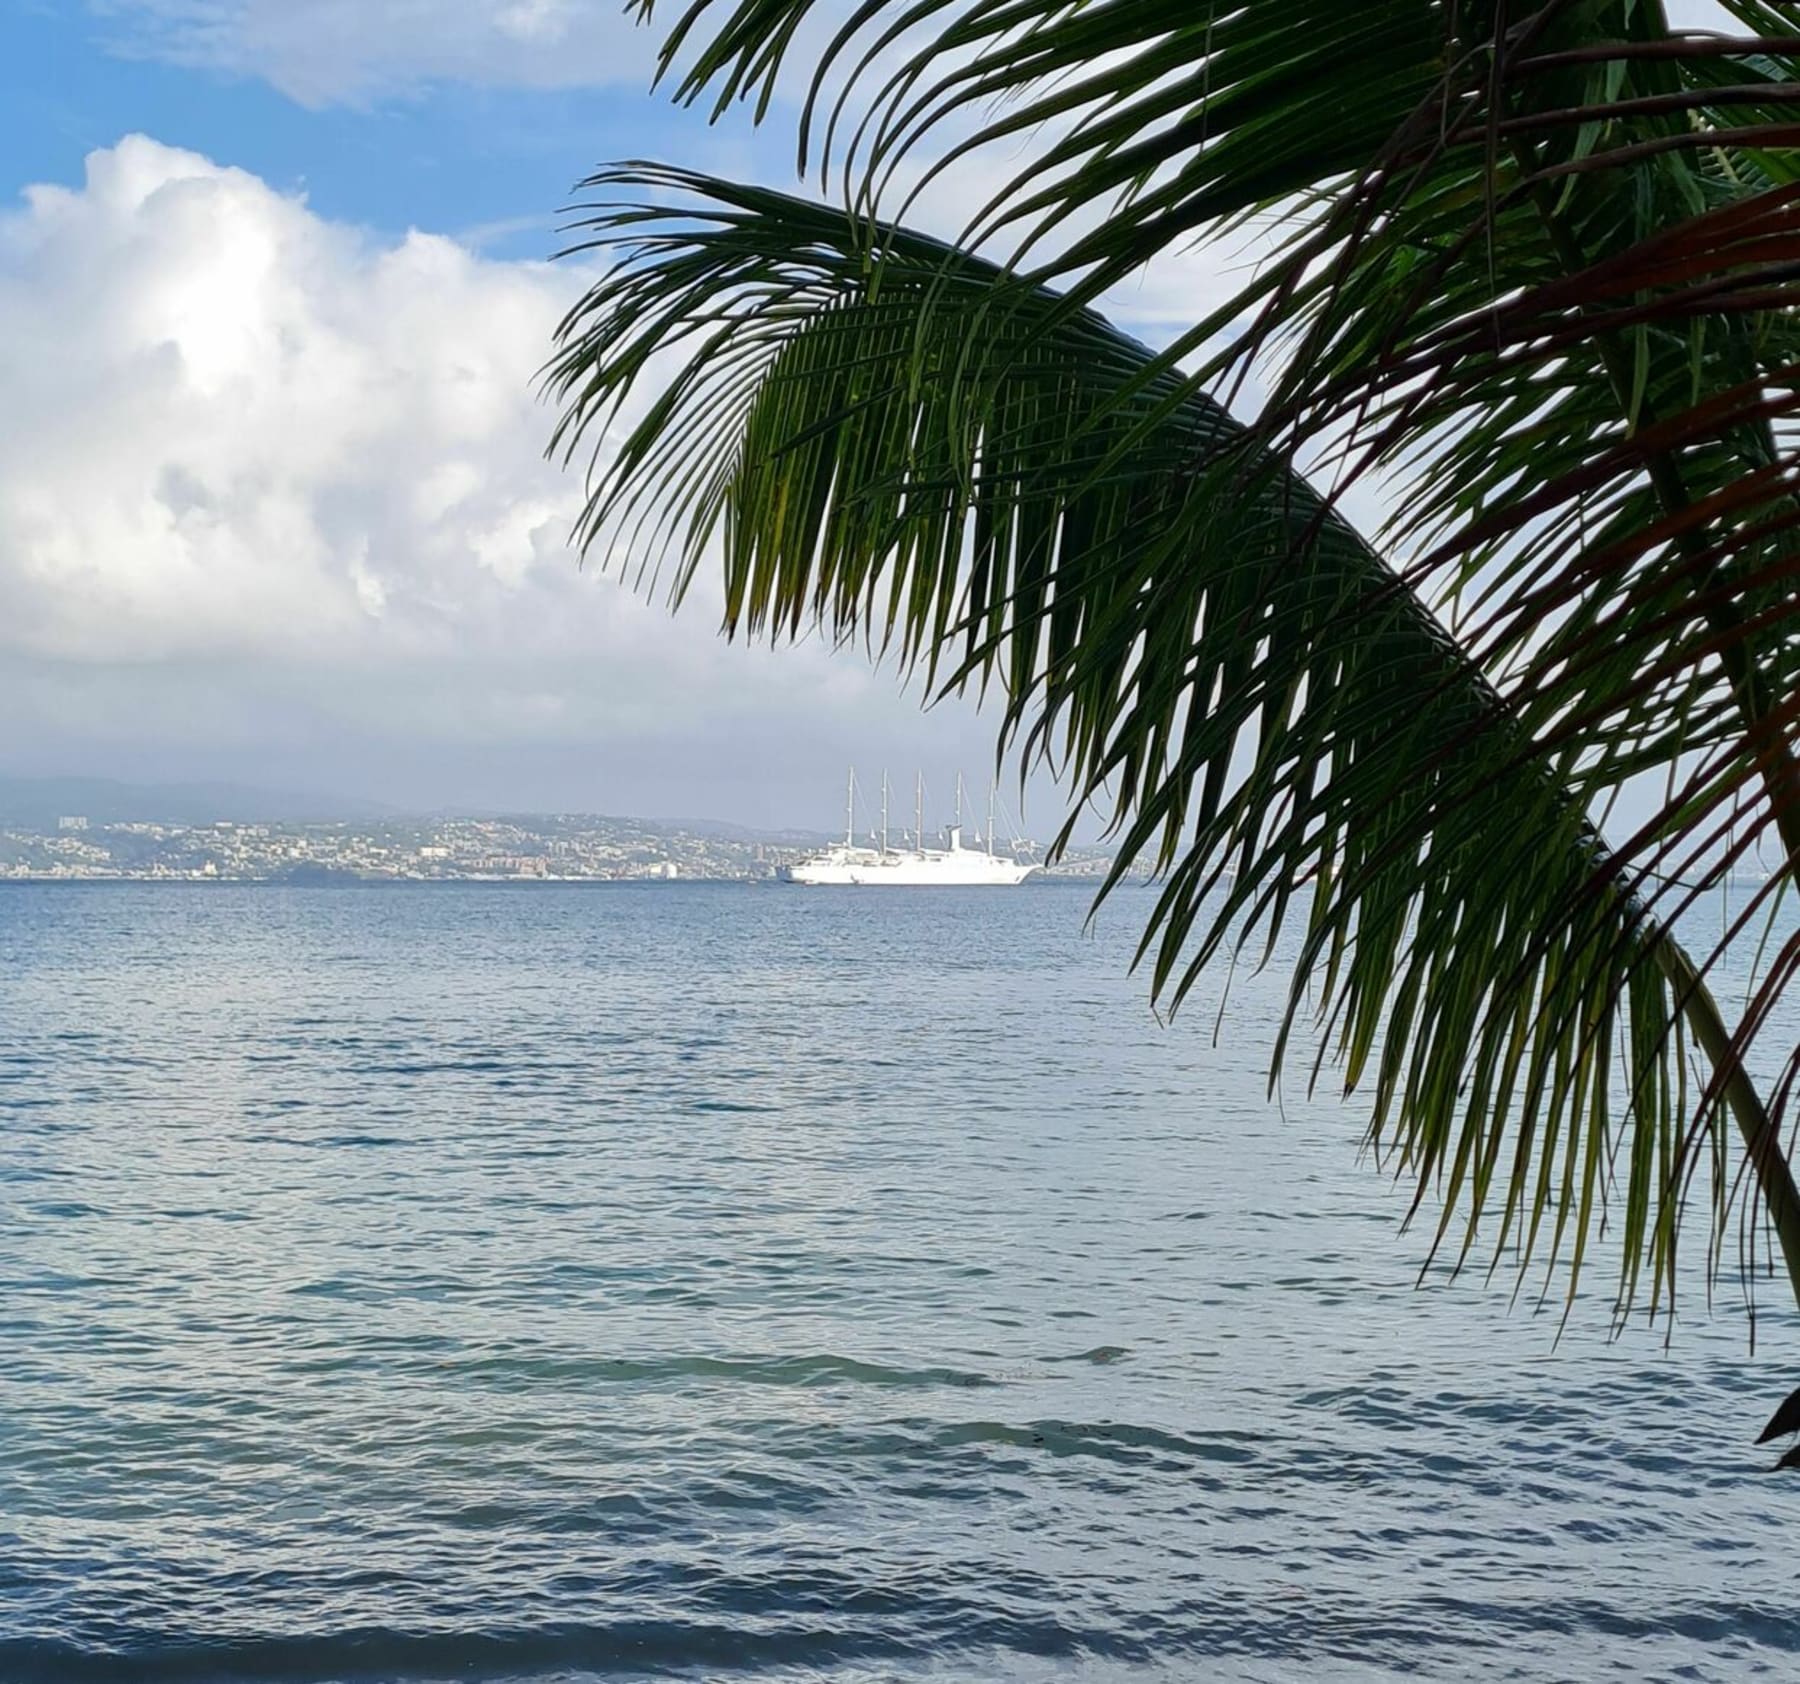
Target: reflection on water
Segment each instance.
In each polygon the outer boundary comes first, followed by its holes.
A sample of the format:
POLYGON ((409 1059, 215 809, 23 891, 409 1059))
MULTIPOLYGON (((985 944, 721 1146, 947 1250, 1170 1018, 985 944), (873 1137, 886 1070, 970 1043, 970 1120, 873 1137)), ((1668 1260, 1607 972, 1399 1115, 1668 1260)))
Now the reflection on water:
POLYGON ((677 885, 607 889, 273 890, 42 887, 0 893, 0 1676, 10 1680, 584 1678, 740 1669, 782 1678, 1451 1677, 1790 1677, 1800 1634, 1787 1542, 1800 1485, 1765 1479, 1750 1439, 1800 1367, 1792 1321, 1770 1315, 1753 1362, 1729 1303, 1708 1323, 1697 1293, 1671 1353, 1641 1329, 1609 1347, 1599 1300, 1553 1352, 1554 1321, 1472 1281, 1412 1290, 1421 1242, 1394 1235, 1404 1200, 1357 1157, 1356 1112, 1262 1093, 1277 978, 1238 978, 1217 1045, 1206 1000, 1164 1031, 1129 976, 1130 904, 1085 936, 1075 889, 868 896, 677 885))

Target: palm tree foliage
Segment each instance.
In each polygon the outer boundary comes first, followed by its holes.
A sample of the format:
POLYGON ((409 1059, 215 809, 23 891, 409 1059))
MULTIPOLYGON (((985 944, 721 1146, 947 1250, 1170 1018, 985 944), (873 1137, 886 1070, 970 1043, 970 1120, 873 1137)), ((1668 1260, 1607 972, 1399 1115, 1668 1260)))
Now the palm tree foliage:
MULTIPOLYGON (((1142 949, 1156 990, 1176 1005, 1211 959, 1297 937, 1288 1027, 1317 1015, 1349 1086, 1371 1092, 1373 1139, 1443 1199, 1438 1237, 1462 1256, 1537 1258, 1573 1292, 1594 1234, 1619 1228, 1619 1310, 1672 1300, 1681 1218, 1702 1176, 1717 1260, 1745 1164, 1800 1295, 1800 1208, 1778 1139, 1794 1061, 1764 1107, 1741 1058, 1800 962, 1800 941, 1780 943, 1732 1027, 1668 929, 1759 842, 1800 863, 1799 435, 1800 21, 1765 0, 1727 0, 1740 36, 1676 33, 1656 0, 911 0, 866 2, 814 49, 800 104, 801 167, 842 174, 843 209, 640 164, 594 176, 579 221, 612 265, 565 323, 550 380, 564 407, 556 447, 595 449, 583 546, 639 570, 672 556, 674 594, 720 557, 731 632, 860 638, 945 688, 997 689, 1004 749, 1053 761, 1078 797, 1114 815, 1122 873, 1148 862, 1161 881, 1142 949), (1277 244, 1226 305, 1154 350, 1110 327, 1095 306, 1160 253, 1272 226, 1277 244), (909 231, 901 188, 1030 137, 1031 154, 952 245, 909 231), (1375 471, 1408 488, 1376 548, 1341 515, 1343 493, 1375 471), (1634 818, 1609 848, 1592 822, 1629 784, 1634 818)), ((668 30, 663 69, 682 99, 772 109, 778 78, 818 20, 811 0, 692 0, 668 30)))

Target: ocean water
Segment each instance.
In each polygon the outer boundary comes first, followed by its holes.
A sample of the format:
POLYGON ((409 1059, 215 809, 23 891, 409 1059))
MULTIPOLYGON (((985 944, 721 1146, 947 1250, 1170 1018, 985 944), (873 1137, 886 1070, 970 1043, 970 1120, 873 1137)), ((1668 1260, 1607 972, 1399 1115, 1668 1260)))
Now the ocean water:
POLYGON ((1800 1330, 1771 1289, 1754 1358, 1733 1299, 1691 1296, 1672 1345, 1641 1327, 1610 1344, 1598 1302, 1555 1344, 1557 1316, 1473 1279, 1415 1285, 1424 1240, 1396 1232, 1405 1198, 1359 1156, 1356 1108, 1263 1089, 1277 980, 1239 975, 1214 1039, 1213 997, 1164 1028, 1126 967, 1139 908, 1128 891, 1089 933, 1080 888, 893 895, 675 885, 341 890, 45 885, 0 893, 0 1681, 781 1679, 1792 1678, 1800 1668, 1799 1481, 1770 1477, 1753 1435, 1800 1372, 1800 1330))

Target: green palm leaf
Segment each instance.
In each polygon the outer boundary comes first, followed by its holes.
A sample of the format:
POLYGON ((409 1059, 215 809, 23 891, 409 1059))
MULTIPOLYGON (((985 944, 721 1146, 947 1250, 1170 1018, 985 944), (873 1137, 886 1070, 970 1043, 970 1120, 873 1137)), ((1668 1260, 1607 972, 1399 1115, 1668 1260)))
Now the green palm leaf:
POLYGON ((1371 1090, 1374 1141, 1443 1199, 1438 1241, 1455 1233, 1455 1253, 1560 1267, 1572 1296, 1593 1239, 1610 1219, 1621 1235, 1618 1307, 1672 1300, 1682 1213, 1695 1175, 1705 1176, 1717 1259, 1734 1170, 1716 1123, 1723 1105, 1736 1117, 1791 1273, 1800 1284, 1800 1198, 1704 983, 1590 825, 1586 807, 1629 754, 1521 713, 1398 575, 1267 445, 1170 363, 1061 295, 936 241, 774 194, 641 166, 598 175, 583 222, 614 265, 565 323, 551 384, 564 405, 558 448, 604 440, 581 541, 614 564, 642 572, 672 557, 676 598, 709 556, 722 555, 730 632, 863 638, 946 687, 993 686, 1004 700, 1003 739, 1024 758, 1048 757, 1076 798, 1117 814, 1120 874, 1147 862, 1163 880, 1141 951, 1157 991, 1177 1006, 1204 964, 1227 948, 1293 963, 1288 1030, 1316 1016, 1351 1088, 1371 1090), (1689 1079, 1690 1030, 1716 1076, 1689 1079))

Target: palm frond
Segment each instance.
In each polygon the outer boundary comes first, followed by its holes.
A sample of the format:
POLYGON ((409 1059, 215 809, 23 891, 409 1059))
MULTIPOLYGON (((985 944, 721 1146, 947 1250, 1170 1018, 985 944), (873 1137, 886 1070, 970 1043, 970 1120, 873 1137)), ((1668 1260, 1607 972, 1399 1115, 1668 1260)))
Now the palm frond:
MULTIPOLYGON (((1159 350, 1170 394, 1233 393, 1254 370, 1270 395, 1238 452, 1248 463, 1326 449, 1328 507, 1376 470, 1404 487, 1381 542, 1417 593, 1455 623, 1466 654, 1573 797, 1599 811, 1628 788, 1667 787, 1662 803, 1619 839, 1605 869, 1671 922, 1766 839, 1800 885, 1800 32, 1791 5, 1721 0, 1741 34, 1673 30, 1660 0, 1317 0, 918 0, 852 11, 802 89, 802 154, 841 172, 858 215, 873 220, 910 158, 952 172, 971 149, 1033 145, 961 235, 1006 257, 994 291, 1037 300, 1039 331, 1055 331, 1159 255, 1278 211, 1279 248, 1231 300, 1159 350)), ((690 0, 666 42, 665 66, 683 98, 767 99, 813 11, 810 0, 690 0)), ((1787 944, 1733 1032, 1741 1052, 1800 968, 1800 948, 1787 944)), ((1779 1110, 1800 1075, 1796 1049, 1776 1087, 1779 1110)))
POLYGON ((614 265, 565 322, 550 382, 564 409, 555 447, 596 452, 583 546, 639 573, 671 557, 677 598, 709 557, 722 556, 730 632, 863 638, 944 688, 994 686, 1004 700, 1003 742, 1022 759, 1049 758, 1082 803, 1116 814, 1119 877, 1145 863, 1163 880, 1140 955, 1172 1006, 1221 950, 1294 954, 1287 1030, 1317 1019, 1350 1087, 1372 1092, 1374 1141, 1444 1202, 1438 1242, 1456 1232, 1455 1254, 1538 1260, 1573 1292, 1595 1236, 1611 1221, 1622 1240, 1618 1308, 1672 1301, 1682 1214, 1694 1176, 1706 1176, 1717 1260, 1733 1172, 1716 1119, 1728 1104, 1744 1133, 1791 1271, 1800 1271, 1800 1208, 1768 1118, 1734 1070, 1728 1036, 1699 975, 1624 876, 1585 816, 1594 788, 1588 745, 1529 727, 1398 574, 1254 434, 1161 357, 1060 296, 937 241, 761 190, 639 165, 595 176, 581 225, 614 265), (1711 1083, 1686 1079, 1688 1025, 1727 1073, 1711 1083))

